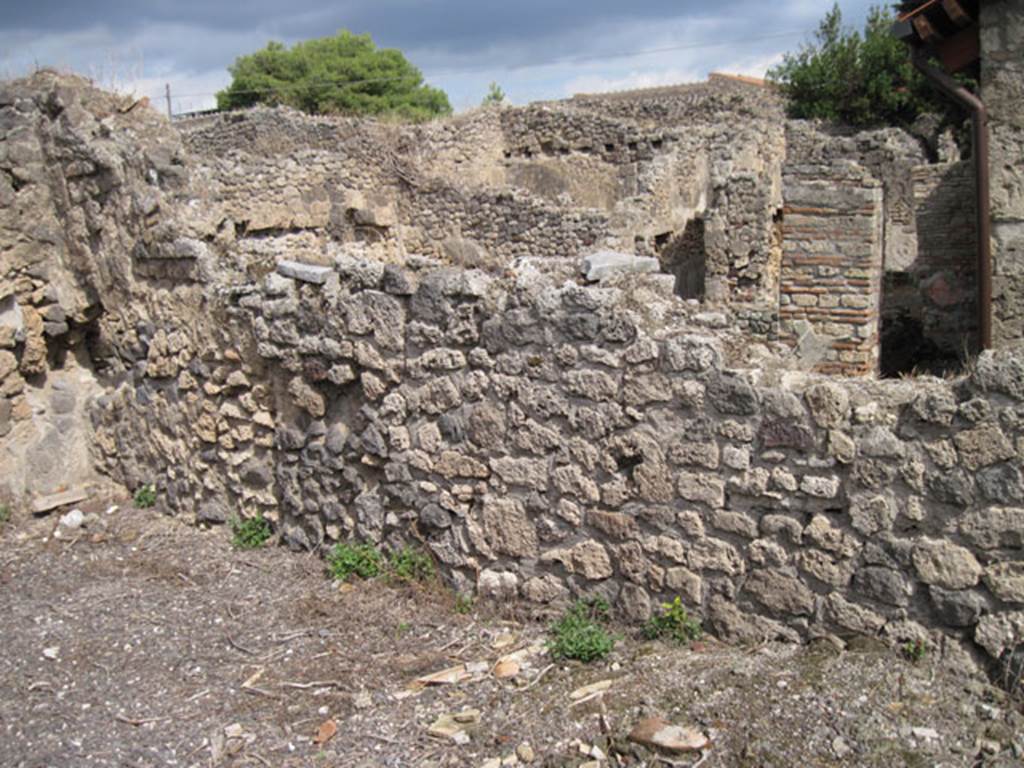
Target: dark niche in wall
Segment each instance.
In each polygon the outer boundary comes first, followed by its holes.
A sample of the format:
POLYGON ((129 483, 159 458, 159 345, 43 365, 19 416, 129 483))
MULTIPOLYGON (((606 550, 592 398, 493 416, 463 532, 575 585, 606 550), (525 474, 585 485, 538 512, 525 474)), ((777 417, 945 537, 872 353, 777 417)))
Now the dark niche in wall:
POLYGON ((973 334, 968 333, 955 338, 948 335, 939 335, 930 327, 921 297, 922 289, 914 274, 907 272, 887 272, 883 278, 880 326, 880 353, 879 372, 882 377, 890 378, 905 375, 924 374, 943 375, 961 370, 965 359, 975 352, 973 334))
POLYGON ((661 266, 661 271, 675 276, 675 294, 685 299, 703 299, 705 292, 706 262, 705 233, 705 224, 702 218, 694 218, 689 221, 681 234, 670 232, 662 233, 655 236, 655 246, 661 266))

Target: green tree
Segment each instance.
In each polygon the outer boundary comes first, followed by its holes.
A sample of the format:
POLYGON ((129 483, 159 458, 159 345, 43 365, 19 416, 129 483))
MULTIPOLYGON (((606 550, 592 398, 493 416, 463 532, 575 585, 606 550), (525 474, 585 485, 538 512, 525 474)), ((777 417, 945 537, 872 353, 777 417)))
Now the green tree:
POLYGON ((488 92, 480 104, 483 106, 496 106, 504 103, 506 97, 504 92, 496 82, 492 82, 489 86, 488 92))
POLYGON ((909 48, 890 33, 894 18, 890 9, 875 6, 870 9, 863 33, 844 27, 840 9, 837 2, 820 23, 814 42, 802 46, 798 53, 785 55, 781 64, 769 71, 768 78, 778 84, 788 100, 788 110, 791 117, 827 119, 861 127, 885 125, 909 125, 923 112, 945 113, 950 108, 912 65, 909 48))
POLYGON ((287 105, 313 114, 336 113, 367 115, 395 115, 406 119, 421 120, 451 113, 451 107, 444 91, 426 85, 420 71, 396 49, 377 49, 369 35, 355 35, 344 29, 335 35, 297 43, 289 49, 280 43, 271 42, 262 50, 239 57, 229 69, 233 79, 231 84, 217 95, 218 109, 245 107, 259 103, 287 105))

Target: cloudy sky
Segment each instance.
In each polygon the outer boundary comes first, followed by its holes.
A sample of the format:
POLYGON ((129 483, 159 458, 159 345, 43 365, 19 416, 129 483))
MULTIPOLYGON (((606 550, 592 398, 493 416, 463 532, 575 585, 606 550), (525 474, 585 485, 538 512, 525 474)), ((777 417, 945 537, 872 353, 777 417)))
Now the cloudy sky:
MULTIPOLYGON (((234 4, 212 0, 0 0, 0 77, 21 76, 42 65, 84 73, 103 86, 163 99, 164 83, 170 83, 175 113, 213 106, 215 91, 229 83, 227 68, 237 56, 262 48, 270 39, 286 43, 332 34, 341 28, 370 33, 379 46, 400 48, 423 72, 430 83, 446 90, 457 111, 478 104, 492 81, 498 82, 514 104, 591 92, 700 80, 713 70, 760 75, 785 52, 806 41, 831 3, 820 0, 616 0, 502 0, 319 0, 251 0, 234 4)), ((872 0, 839 0, 847 22, 860 26, 872 0)))

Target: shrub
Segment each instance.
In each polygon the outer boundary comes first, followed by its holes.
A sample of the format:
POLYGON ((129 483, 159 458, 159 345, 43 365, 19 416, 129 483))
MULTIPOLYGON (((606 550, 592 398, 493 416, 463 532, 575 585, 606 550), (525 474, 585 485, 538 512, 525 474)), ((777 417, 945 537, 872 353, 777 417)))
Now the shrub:
POLYGON ((234 548, 242 550, 255 549, 261 547, 272 535, 270 521, 261 516, 242 519, 236 517, 230 519, 229 524, 234 535, 232 541, 234 548))
POLYGON ((411 547, 406 547, 390 554, 388 562, 389 574, 392 579, 403 582, 424 582, 433 578, 435 571, 433 561, 427 553, 411 547))
POLYGON ((381 573, 384 560, 380 552, 372 544, 352 544, 344 542, 339 542, 332 549, 327 557, 329 570, 333 578, 344 581, 354 574, 362 579, 372 579, 381 573))
POLYGON ((666 638, 681 645, 685 645, 692 641, 699 639, 703 633, 700 621, 689 616, 678 595, 672 602, 663 603, 661 607, 661 613, 651 617, 646 624, 643 631, 648 639, 666 638))
POLYGON ((150 484, 146 484, 137 489, 133 498, 134 505, 138 508, 149 508, 155 505, 157 498, 157 493, 154 485, 150 484))
POLYGON ((601 600, 590 602, 579 601, 569 608, 562 618, 551 627, 552 638, 546 644, 553 659, 573 659, 585 662, 589 662, 603 658, 611 652, 615 643, 615 637, 606 630, 601 623, 607 618, 608 604, 601 600))

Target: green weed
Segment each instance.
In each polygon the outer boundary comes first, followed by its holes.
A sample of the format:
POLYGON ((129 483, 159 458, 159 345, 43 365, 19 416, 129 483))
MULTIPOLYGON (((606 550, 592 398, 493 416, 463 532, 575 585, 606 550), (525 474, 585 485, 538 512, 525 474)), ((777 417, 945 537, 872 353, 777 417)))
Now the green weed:
POLYGON ((473 609, 475 601, 472 595, 464 594, 457 594, 455 597, 454 609, 456 613, 463 615, 469 614, 473 609))
POLYGON ((371 544, 352 544, 344 542, 338 542, 327 555, 328 568, 333 578, 340 580, 346 580, 354 574, 362 579, 370 579, 378 576, 382 572, 385 561, 378 549, 371 544))
POLYGON ((661 612, 651 617, 643 628, 644 635, 649 639, 665 638, 681 645, 685 645, 700 638, 704 634, 699 620, 688 615, 680 597, 676 596, 672 602, 662 603, 661 612))
POLYGON ((435 573, 434 563, 430 556, 421 550, 410 547, 406 547, 390 554, 388 561, 389 577, 395 581, 406 582, 425 582, 431 580, 435 573))
POLYGON ((272 535, 270 521, 261 516, 241 519, 234 517, 229 520, 229 524, 233 533, 232 543, 235 548, 241 550, 255 549, 261 547, 272 535))
POLYGON ((4 504, 0 506, 0 529, 11 519, 12 514, 11 509, 8 505, 4 504))
POLYGON ((157 498, 157 492, 155 486, 151 484, 147 484, 138 488, 135 493, 133 499, 134 505, 138 508, 149 508, 155 505, 157 498))
POLYGON ((917 640, 915 641, 907 641, 901 648, 902 655, 910 662, 916 664, 922 661, 926 658, 928 651, 927 643, 923 640, 917 640))
POLYGON ((570 607, 560 620, 551 626, 552 635, 546 646, 554 659, 573 659, 585 662, 589 662, 603 658, 611 652, 617 639, 606 630, 601 623, 607 619, 608 605, 605 601, 599 599, 591 602, 578 601, 570 607))

